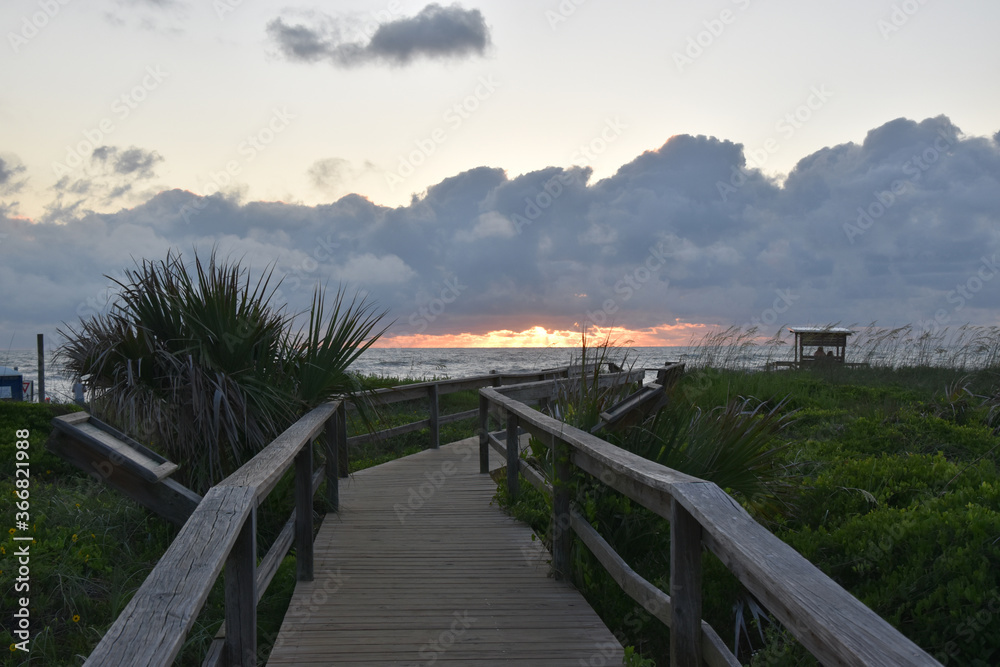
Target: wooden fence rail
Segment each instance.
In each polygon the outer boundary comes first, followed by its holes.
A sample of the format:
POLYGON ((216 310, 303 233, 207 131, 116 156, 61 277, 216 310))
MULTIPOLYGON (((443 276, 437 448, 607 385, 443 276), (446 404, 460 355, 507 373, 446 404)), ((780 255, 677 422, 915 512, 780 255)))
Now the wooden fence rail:
MULTIPOLYGON (((254 458, 206 493, 160 560, 86 661, 85 666, 124 665, 166 666, 173 663, 219 575, 225 570, 225 625, 205 658, 204 665, 257 665, 257 605, 293 543, 296 547, 297 580, 310 581, 313 575, 313 497, 325 478, 327 507, 333 512, 339 509, 339 479, 348 476, 348 445, 360 439, 347 437, 347 403, 339 400, 318 406, 288 428, 254 458), (257 509, 291 467, 295 466, 295 510, 258 566, 256 536, 257 509), (315 471, 312 444, 321 434, 325 461, 323 468, 315 471)), ((375 404, 388 404, 428 397, 430 418, 375 434, 380 438, 430 426, 432 447, 438 447, 440 425, 479 414, 479 409, 441 417, 437 399, 449 393, 542 380, 565 381, 582 371, 580 366, 526 373, 491 374, 470 378, 419 383, 374 391, 375 404)))
POLYGON ((480 460, 486 462, 490 445, 506 453, 508 492, 516 498, 520 475, 540 489, 553 495, 553 565, 556 576, 568 576, 571 536, 576 533, 628 595, 652 612, 671 629, 671 666, 740 665, 712 628, 701 619, 701 564, 703 548, 713 552, 756 598, 824 665, 918 667, 940 666, 938 662, 761 525, 717 485, 656 464, 529 407, 525 402, 548 394, 554 381, 506 388, 485 387, 480 390, 480 460), (671 558, 670 595, 659 590, 632 570, 571 505, 566 489, 576 467, 671 522, 671 558), (548 479, 519 456, 517 432, 524 430, 551 448, 553 479, 548 479), (498 416, 507 431, 503 440, 490 430, 490 414, 498 416))

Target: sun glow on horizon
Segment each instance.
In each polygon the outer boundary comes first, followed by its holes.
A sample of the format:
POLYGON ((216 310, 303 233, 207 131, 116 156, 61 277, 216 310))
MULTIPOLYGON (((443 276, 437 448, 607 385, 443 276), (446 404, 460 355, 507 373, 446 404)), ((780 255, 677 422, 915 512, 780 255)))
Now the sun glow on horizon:
MULTIPOLYGON (((581 346, 582 334, 580 330, 550 329, 537 325, 522 331, 494 330, 483 333, 464 332, 456 334, 423 334, 384 336, 374 344, 373 348, 489 348, 554 347, 577 348, 581 346)), ((653 327, 633 330, 622 327, 590 327, 587 331, 587 339, 592 344, 599 344, 607 341, 612 344, 636 347, 659 347, 688 345, 694 337, 703 335, 712 325, 691 323, 657 325, 653 327)))

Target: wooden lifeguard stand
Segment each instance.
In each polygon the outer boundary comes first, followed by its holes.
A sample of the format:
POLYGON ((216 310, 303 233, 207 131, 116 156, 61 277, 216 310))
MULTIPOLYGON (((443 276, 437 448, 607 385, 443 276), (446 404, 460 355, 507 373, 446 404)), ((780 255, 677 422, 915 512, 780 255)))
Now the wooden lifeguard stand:
POLYGON ((841 364, 845 364, 845 358, 847 338, 856 332, 850 329, 839 327, 819 327, 797 326, 788 328, 795 335, 795 355, 794 366, 799 367, 807 366, 820 361, 841 364), (824 348, 824 352, 834 352, 821 358, 814 356, 819 347, 824 348))

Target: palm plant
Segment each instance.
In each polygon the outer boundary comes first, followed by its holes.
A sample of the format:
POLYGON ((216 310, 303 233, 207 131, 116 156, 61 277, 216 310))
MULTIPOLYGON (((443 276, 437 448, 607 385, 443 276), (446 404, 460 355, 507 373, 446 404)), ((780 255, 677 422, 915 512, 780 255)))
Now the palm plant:
POLYGON ((386 329, 375 330, 384 314, 356 295, 350 302, 340 288, 329 307, 322 289, 314 293, 306 327, 295 329, 296 315, 273 303, 280 281, 273 280, 273 266, 256 279, 238 262, 219 261, 214 251, 206 265, 195 254, 194 273, 171 251, 163 261, 144 260, 115 281, 121 290, 108 312, 82 320, 77 329, 69 325, 60 333, 66 340, 59 351, 70 371, 91 387, 93 408, 102 418, 160 449, 168 457, 182 464, 186 482, 201 492, 243 464, 308 409, 342 394, 357 401, 362 386, 348 368, 386 329))

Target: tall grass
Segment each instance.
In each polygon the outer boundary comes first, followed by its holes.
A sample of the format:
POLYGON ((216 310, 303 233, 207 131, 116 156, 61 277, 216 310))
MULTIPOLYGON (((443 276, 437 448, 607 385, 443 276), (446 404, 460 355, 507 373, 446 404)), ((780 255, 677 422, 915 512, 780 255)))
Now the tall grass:
MULTIPOLYGON (((922 329, 911 324, 889 328, 872 322, 865 325, 855 323, 845 327, 856 331, 847 341, 846 361, 876 368, 896 369, 910 367, 931 367, 963 370, 1000 369, 1000 326, 967 324, 954 328, 944 327, 934 330, 922 329)), ((791 361, 794 357, 793 335, 783 326, 773 336, 767 337, 756 327, 745 328, 734 326, 710 332, 690 343, 692 351, 683 358, 690 368, 708 368, 733 371, 760 371, 773 361, 791 361)), ((830 327, 844 326, 838 322, 826 325, 830 327)))

